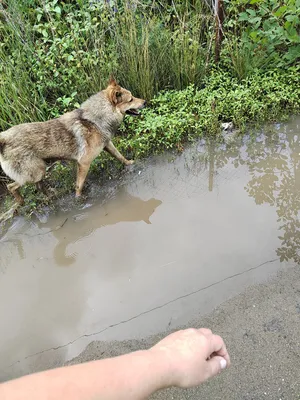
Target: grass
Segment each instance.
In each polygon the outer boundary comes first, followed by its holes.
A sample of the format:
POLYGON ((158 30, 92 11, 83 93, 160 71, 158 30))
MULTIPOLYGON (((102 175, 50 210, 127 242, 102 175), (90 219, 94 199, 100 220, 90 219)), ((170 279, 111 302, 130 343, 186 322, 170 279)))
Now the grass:
POLYGON ((81 102, 92 93, 101 89, 106 83, 110 73, 114 73, 124 86, 132 90, 136 95, 149 100, 163 88, 182 89, 191 83, 200 84, 205 74, 205 62, 213 28, 213 16, 203 1, 184 2, 174 1, 172 7, 154 2, 135 5, 124 0, 119 1, 117 9, 106 2, 90 1, 59 2, 55 0, 17 0, 13 2, 4 0, 0 5, 0 119, 0 129, 4 130, 13 125, 27 121, 45 120, 57 116, 81 102))

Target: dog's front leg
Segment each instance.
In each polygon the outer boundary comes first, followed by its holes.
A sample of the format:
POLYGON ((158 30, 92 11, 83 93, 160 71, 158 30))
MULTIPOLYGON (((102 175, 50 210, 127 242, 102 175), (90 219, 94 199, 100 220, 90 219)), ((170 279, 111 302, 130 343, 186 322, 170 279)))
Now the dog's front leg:
POLYGON ((132 160, 127 160, 115 147, 112 142, 113 141, 109 141, 107 145, 106 145, 104 149, 114 157, 122 163, 126 165, 130 165, 134 163, 134 161, 132 160))

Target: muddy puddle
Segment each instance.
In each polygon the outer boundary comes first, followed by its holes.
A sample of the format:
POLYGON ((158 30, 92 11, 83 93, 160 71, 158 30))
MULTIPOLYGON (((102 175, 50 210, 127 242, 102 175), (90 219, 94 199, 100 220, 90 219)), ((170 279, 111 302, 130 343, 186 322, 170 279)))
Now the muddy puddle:
POLYGON ((94 190, 100 193, 97 200, 89 200, 85 207, 68 212, 62 211, 48 217, 35 218, 29 222, 22 218, 16 219, 0 241, 0 380, 59 365, 78 355, 93 340, 117 340, 141 338, 179 326, 197 316, 211 312, 216 306, 245 289, 249 285, 265 280, 278 271, 300 263, 300 217, 300 117, 283 124, 276 124, 272 128, 238 138, 229 138, 222 144, 200 142, 178 156, 165 155, 140 162, 119 181, 94 190))

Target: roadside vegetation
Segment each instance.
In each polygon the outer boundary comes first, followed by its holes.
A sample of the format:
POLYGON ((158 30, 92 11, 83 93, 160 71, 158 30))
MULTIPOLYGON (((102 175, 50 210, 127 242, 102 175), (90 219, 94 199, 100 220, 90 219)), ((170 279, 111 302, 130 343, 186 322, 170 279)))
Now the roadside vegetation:
MULTIPOLYGON (((150 100, 150 105, 139 118, 127 117, 115 142, 118 148, 129 157, 139 158, 168 149, 182 151, 186 142, 208 135, 219 135, 221 122, 231 122, 242 131, 246 124, 277 120, 299 111, 300 105, 300 0, 223 0, 222 25, 215 16, 214 4, 208 0, 181 1, 121 0, 3 0, 0 4, 0 131, 23 122, 48 120, 78 106, 82 101, 105 86, 109 75, 113 73, 123 86, 130 89, 135 95, 150 100)), ((55 198, 74 190, 74 169, 67 163, 57 163, 48 170, 47 184, 55 189, 55 198)), ((91 177, 107 177, 121 167, 103 153, 93 163, 91 177)), ((24 188, 27 211, 32 211, 52 200, 28 186, 24 188)), ((10 197, 3 195, 2 202, 4 209, 10 208, 10 197)), ((6 179, 0 169, 0 183, 4 184, 6 179)))

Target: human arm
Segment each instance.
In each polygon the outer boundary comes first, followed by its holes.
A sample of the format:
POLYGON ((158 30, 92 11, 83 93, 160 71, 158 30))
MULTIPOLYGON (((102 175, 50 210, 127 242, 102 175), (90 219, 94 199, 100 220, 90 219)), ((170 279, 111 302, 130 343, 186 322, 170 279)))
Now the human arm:
POLYGON ((28 376, 0 385, 0 400, 56 400, 60 399, 69 400, 121 400, 125 399, 140 400, 145 399, 158 390, 168 387, 175 386, 185 388, 198 385, 221 371, 221 366, 229 366, 230 360, 223 340, 206 329, 189 329, 173 333, 148 350, 135 352, 114 358, 95 361, 88 363, 51 370, 28 376))

